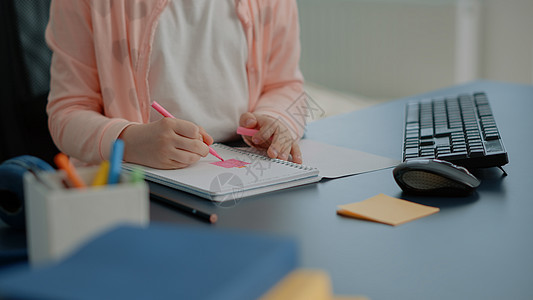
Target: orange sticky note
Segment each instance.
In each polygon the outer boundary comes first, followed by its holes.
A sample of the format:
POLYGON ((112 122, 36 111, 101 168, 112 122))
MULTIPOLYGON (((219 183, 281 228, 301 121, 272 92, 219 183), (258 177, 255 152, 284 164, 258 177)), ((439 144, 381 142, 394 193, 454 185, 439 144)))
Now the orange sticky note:
POLYGON ((384 194, 380 194, 363 201, 339 206, 338 207, 337 213, 341 215, 382 223, 395 226, 436 213, 440 210, 439 208, 427 206, 400 199, 388 196, 384 194))

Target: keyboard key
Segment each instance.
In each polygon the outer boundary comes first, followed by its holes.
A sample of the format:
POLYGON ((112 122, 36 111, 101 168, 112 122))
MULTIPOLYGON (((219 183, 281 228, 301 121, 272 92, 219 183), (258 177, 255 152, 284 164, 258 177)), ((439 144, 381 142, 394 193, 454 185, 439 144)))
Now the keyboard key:
POLYGON ((405 155, 408 156, 416 154, 417 156, 419 153, 418 148, 406 148, 405 151, 405 155))
POLYGON ((437 146, 437 154, 443 154, 450 153, 451 151, 451 147, 449 146, 437 146))
POLYGON ((434 144, 434 140, 432 138, 428 138, 426 139, 421 139, 420 142, 420 146, 434 145, 432 144, 434 144))
POLYGON ((422 128, 420 131, 420 136, 422 139, 426 138, 433 137, 433 129, 432 127, 430 128, 422 128))
POLYGON ((418 138, 419 136, 418 132, 407 132, 405 136, 406 139, 418 138))
POLYGON ((491 154, 489 153, 494 153, 499 154, 504 150, 503 143, 502 145, 501 140, 497 139, 497 140, 484 141, 485 150, 487 150, 485 152, 491 154))
POLYGON ((438 159, 447 160, 454 160, 467 158, 467 152, 458 152, 456 153, 452 153, 438 154, 437 157, 438 159))
POLYGON ((481 157, 484 156, 484 150, 482 149, 474 149, 469 151, 469 156, 473 158, 477 157, 481 157))
POLYGON ((485 137, 486 140, 496 140, 500 138, 499 134, 495 133, 497 134, 487 134, 485 137))
POLYGON ((465 152, 466 154, 467 150, 467 149, 466 145, 462 146, 456 146, 454 145, 452 149, 452 152, 457 153, 461 152, 465 152))
POLYGON ((463 134, 463 132, 462 128, 439 128, 439 130, 435 132, 435 137, 438 137, 447 136, 454 133, 459 133, 463 134))
POLYGON ((442 147, 444 146, 449 147, 450 145, 450 138, 448 137, 438 137, 440 138, 435 138, 435 143, 437 146, 438 147, 442 147))
POLYGON ((406 119, 407 123, 418 123, 419 121, 419 107, 418 103, 409 103, 407 109, 407 117, 406 119))

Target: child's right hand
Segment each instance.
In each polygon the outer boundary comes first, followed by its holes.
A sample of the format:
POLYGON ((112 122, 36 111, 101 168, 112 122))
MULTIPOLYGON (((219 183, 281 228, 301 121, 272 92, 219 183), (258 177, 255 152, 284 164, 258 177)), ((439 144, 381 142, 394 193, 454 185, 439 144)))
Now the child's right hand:
POLYGON ((134 124, 127 127, 123 130, 119 138, 123 139, 125 144, 124 159, 125 161, 160 169, 174 169, 186 167, 198 161, 200 158, 208 155, 209 151, 208 145, 213 144, 213 138, 207 134, 203 128, 198 126, 191 122, 179 119, 168 118, 164 118, 158 121, 145 124, 134 124))

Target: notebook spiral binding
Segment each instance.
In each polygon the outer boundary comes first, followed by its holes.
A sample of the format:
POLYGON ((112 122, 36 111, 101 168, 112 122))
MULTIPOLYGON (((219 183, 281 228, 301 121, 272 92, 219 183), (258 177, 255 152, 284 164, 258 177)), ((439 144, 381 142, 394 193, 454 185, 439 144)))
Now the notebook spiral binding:
POLYGON ((299 164, 288 161, 277 159, 273 159, 266 156, 266 151, 257 149, 251 147, 246 149, 229 147, 223 144, 215 144, 212 146, 218 147, 235 152, 245 155, 247 155, 261 159, 267 161, 274 162, 285 165, 295 168, 305 170, 312 170, 317 168, 309 166, 299 164))

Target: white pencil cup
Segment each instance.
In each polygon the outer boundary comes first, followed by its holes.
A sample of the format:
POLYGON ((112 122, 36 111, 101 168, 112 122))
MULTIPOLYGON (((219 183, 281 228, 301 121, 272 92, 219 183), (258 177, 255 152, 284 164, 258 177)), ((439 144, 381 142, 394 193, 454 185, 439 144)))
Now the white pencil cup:
MULTIPOLYGON (((122 175, 119 184, 94 187, 88 187, 84 189, 72 188, 66 188, 64 185, 66 174, 62 171, 48 173, 40 173, 39 178, 28 171, 24 177, 24 186, 27 239, 29 260, 32 266, 37 266, 58 261, 77 249, 90 239, 111 228, 123 223, 136 224, 142 226, 147 226, 149 222, 149 190, 145 181, 129 182, 127 177, 122 175)), ((90 183, 98 170, 98 166, 93 167, 79 168, 78 172, 85 182, 90 183)))

